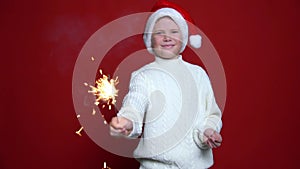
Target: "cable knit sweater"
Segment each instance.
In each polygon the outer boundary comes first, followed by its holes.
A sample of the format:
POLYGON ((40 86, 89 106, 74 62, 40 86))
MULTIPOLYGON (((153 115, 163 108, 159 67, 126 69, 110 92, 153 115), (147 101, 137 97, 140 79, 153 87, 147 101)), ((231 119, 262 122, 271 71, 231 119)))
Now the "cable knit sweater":
POLYGON ((128 94, 124 98, 122 107, 117 115, 130 119, 133 123, 133 130, 128 137, 132 138, 136 138, 141 135, 140 141, 134 152, 134 155, 140 163, 140 169, 196 169, 209 168, 213 163, 213 158, 212 151, 207 145, 203 143, 203 133, 208 127, 220 132, 222 124, 221 117, 221 112, 216 103, 211 85, 208 77, 204 70, 200 67, 183 61, 181 55, 178 59, 168 60, 156 57, 155 61, 147 65, 132 73, 128 94))

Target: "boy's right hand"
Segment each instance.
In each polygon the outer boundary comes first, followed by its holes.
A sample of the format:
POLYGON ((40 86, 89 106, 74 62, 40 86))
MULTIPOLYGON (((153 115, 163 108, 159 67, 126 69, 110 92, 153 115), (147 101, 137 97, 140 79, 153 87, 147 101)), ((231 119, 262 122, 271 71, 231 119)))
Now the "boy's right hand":
POLYGON ((110 134, 113 136, 118 136, 123 135, 128 136, 131 132, 133 128, 133 126, 132 121, 124 117, 113 117, 110 123, 110 134))

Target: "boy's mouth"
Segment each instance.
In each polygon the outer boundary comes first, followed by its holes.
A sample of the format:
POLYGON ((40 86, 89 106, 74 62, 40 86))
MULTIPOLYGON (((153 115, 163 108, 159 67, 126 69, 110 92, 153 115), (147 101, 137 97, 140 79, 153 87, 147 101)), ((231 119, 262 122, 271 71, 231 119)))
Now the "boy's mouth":
POLYGON ((164 44, 166 45, 161 45, 162 48, 169 49, 175 46, 174 44, 164 44))

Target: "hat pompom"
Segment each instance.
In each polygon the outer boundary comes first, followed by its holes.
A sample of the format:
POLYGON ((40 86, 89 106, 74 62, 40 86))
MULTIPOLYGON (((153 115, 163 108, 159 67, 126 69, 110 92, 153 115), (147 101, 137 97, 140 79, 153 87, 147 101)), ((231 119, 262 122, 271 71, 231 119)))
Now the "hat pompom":
POLYGON ((189 40, 190 45, 195 48, 200 48, 202 44, 202 37, 198 34, 194 35, 190 35, 189 40))

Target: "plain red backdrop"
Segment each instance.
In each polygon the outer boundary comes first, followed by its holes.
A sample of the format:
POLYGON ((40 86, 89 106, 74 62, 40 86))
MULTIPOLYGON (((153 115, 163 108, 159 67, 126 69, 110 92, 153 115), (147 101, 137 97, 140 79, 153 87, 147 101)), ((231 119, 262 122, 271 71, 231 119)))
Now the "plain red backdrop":
MULTIPOLYGON (((21 168, 40 169, 100 169, 105 160, 112 169, 138 168, 138 164, 135 160, 114 155, 97 146, 86 134, 80 137, 74 133, 80 126, 73 108, 71 88, 73 69, 78 55, 83 45, 92 34, 108 22, 123 16, 139 12, 148 12, 155 2, 154 0, 110 1, 91 0, 87 1, 60 1, 56 0, 48 1, 21 1, 12 0, 0 2, 1 40, 1 88, 0 147, 0 169, 17 169, 21 168)), ((295 0, 264 0, 240 1, 236 0, 222 1, 189 1, 173 0, 189 11, 198 26, 208 37, 212 41, 220 56, 225 70, 227 82, 227 100, 223 118, 224 126, 222 133, 224 140, 221 148, 215 150, 215 164, 213 168, 247 169, 258 168, 271 168, 275 169, 288 168, 298 168, 300 138, 298 131, 300 126, 298 120, 300 116, 298 108, 299 84, 299 46, 300 34, 299 19, 300 2, 295 0)))

